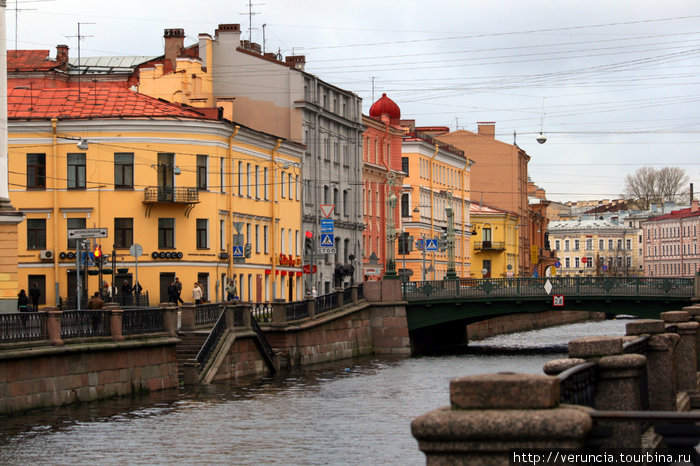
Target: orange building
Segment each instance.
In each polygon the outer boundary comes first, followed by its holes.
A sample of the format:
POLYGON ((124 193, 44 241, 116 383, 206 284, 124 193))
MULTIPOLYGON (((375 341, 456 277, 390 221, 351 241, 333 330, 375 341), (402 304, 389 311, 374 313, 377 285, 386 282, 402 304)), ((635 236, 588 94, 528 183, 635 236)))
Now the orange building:
MULTIPOLYGON (((363 205, 365 229, 363 233, 363 273, 366 279, 379 279, 385 270, 387 245, 386 238, 386 202, 389 191, 388 177, 390 173, 394 175, 394 193, 399 200, 403 179, 401 147, 403 130, 399 124, 400 118, 400 107, 384 94, 370 108, 369 117, 363 115, 363 124, 366 128, 363 137, 363 205)), ((400 206, 398 202, 394 212, 395 228, 400 231, 400 206)))
POLYGON ((533 272, 533 264, 531 260, 531 231, 527 184, 528 178, 527 169, 530 158, 525 151, 516 145, 502 142, 495 139, 495 122, 478 123, 478 133, 462 130, 449 133, 433 132, 434 136, 439 140, 454 146, 466 152, 475 163, 472 168, 471 199, 475 202, 481 202, 503 210, 515 213, 519 218, 518 230, 519 260, 518 276, 531 276, 533 272))

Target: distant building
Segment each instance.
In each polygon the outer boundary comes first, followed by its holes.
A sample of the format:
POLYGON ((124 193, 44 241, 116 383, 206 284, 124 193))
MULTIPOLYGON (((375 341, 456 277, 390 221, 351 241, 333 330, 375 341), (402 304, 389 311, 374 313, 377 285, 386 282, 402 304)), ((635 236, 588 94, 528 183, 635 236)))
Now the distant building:
POLYGON ((631 228, 616 218, 608 220, 592 219, 550 222, 548 228, 550 245, 561 265, 556 271, 556 275, 571 276, 634 276, 643 275, 642 264, 642 257, 639 252, 640 230, 636 228, 631 228))
POLYGON ((693 200, 690 207, 673 211, 641 222, 643 243, 644 267, 647 276, 670 277, 691 277, 700 271, 700 211, 697 200, 693 200))
POLYGON ((473 231, 473 235, 471 239, 471 246, 472 250, 471 259, 473 266, 470 276, 478 278, 491 278, 514 277, 518 268, 518 236, 517 227, 520 219, 514 214, 499 209, 474 203, 470 206, 470 215, 473 231))

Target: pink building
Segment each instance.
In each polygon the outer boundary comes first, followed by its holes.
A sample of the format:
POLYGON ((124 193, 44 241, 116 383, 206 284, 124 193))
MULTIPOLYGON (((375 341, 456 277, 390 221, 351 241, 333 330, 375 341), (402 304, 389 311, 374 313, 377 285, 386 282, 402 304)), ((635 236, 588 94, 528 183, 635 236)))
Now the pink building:
POLYGON ((699 249, 700 237, 700 211, 697 200, 693 200, 690 208, 677 210, 665 215, 653 218, 641 223, 643 234, 643 242, 644 268, 646 276, 675 277, 691 277, 700 270, 700 253, 699 249))

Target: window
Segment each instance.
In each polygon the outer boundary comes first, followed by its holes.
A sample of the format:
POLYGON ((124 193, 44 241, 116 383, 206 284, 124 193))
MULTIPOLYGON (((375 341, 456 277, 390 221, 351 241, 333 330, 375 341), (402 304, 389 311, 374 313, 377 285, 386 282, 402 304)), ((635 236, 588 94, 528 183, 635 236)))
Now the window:
POLYGON ((260 227, 259 225, 255 225, 255 251, 256 253, 260 253, 260 227))
POLYGON ((343 214, 344 216, 348 216, 349 212, 348 205, 348 190, 343 190, 343 200, 342 204, 343 214))
MULTIPOLYGON (((338 204, 338 198, 339 192, 338 188, 334 188, 333 191, 333 203, 336 207, 338 204)), ((337 211, 336 214, 338 213, 337 211)))
POLYGON ((238 195, 241 196, 243 195, 242 182, 243 162, 239 161, 238 164, 237 179, 238 191, 238 195))
POLYGON ((623 241, 622 239, 618 239, 617 242, 617 249, 619 250, 623 249, 623 241))
POLYGON ((268 234, 268 226, 264 226, 263 231, 263 237, 264 253, 267 254, 269 253, 268 243, 268 239, 269 235, 268 234))
POLYGON ((632 248, 632 240, 630 239, 626 239, 626 248, 627 250, 631 250, 632 248))
POLYGON ((629 256, 627 256, 626 259, 626 267, 630 268, 632 265, 632 258, 629 256))
POLYGON ((299 180, 299 175, 296 175, 295 178, 295 200, 298 201, 300 200, 300 190, 301 186, 299 180))
POLYGON ((564 249, 565 251, 569 251, 570 249, 570 240, 564 240, 564 249))
POLYGON ((27 219, 27 249, 37 249, 41 250, 46 249, 46 219, 27 219))
POLYGON ((225 221, 224 219, 220 219, 220 250, 224 250, 226 245, 225 238, 225 221))
POLYGON ((224 157, 220 157, 220 180, 221 192, 224 193, 226 192, 225 169, 225 159, 224 157))
POLYGON ((604 250, 604 241, 603 239, 599 239, 599 250, 604 250))
POLYGON ((247 162, 246 167, 246 196, 249 197, 251 196, 251 164, 247 162))
POLYGON ((133 174, 133 160, 134 156, 133 153, 114 153, 114 183, 116 189, 133 189, 134 185, 133 174))
POLYGON ((402 171, 409 175, 409 158, 407 157, 402 157, 402 171))
POLYGON ((555 240, 555 250, 558 251, 560 250, 560 245, 561 247, 560 240, 555 240))
POLYGON ((260 173, 260 169, 258 165, 255 165, 255 170, 254 175, 255 177, 254 182, 255 180, 255 185, 254 194, 256 199, 259 199, 259 189, 260 173))
POLYGON ((207 167, 208 159, 207 155, 197 155, 197 168, 196 166, 197 174, 197 190, 207 190, 207 167))
POLYGON ((575 241, 574 239, 574 251, 576 251, 580 250, 580 240, 576 239, 575 241))
POLYGON ((571 258, 567 257, 565 259, 565 268, 570 268, 570 259, 571 258))
POLYGON ((579 257, 575 257, 575 268, 579 268, 580 266, 580 259, 579 257))
POLYGON ((288 199, 292 200, 293 196, 293 191, 292 174, 290 173, 287 174, 288 180, 288 199))
POLYGON ((586 250, 592 250, 593 248, 593 239, 589 239, 591 238, 587 239, 586 240, 586 250))
POLYGON ((158 218, 158 248, 174 248, 174 238, 175 218, 158 218))
POLYGON ((264 199, 267 200, 269 199, 268 190, 268 169, 266 166, 263 170, 263 174, 264 194, 264 199))
POLYGON ((115 244, 115 248, 129 248, 133 243, 133 218, 114 218, 115 244))
POLYGON ((401 216, 404 217, 408 217, 410 216, 410 212, 409 197, 408 193, 403 193, 401 196, 401 216))
POLYGON ((285 198, 286 189, 285 188, 285 174, 283 171, 281 174, 281 186, 280 191, 282 199, 283 198, 285 198))
POLYGON ((208 249, 208 219, 196 219, 196 247, 199 249, 208 249))
MULTIPOLYGON (((82 229, 86 228, 86 218, 67 218, 67 230, 82 229)), ((76 249, 76 239, 70 239, 70 237, 67 241, 67 249, 76 249)))
POLYGON ((608 250, 614 250, 614 245, 613 239, 608 239, 608 250))
POLYGON ((45 154, 27 154, 27 189, 46 189, 46 165, 45 154))

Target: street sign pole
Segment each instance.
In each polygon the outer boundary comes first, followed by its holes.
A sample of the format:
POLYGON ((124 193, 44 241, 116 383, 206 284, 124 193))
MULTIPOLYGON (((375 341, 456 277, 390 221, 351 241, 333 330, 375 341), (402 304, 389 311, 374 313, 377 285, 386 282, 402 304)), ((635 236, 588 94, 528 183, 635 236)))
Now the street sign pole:
POLYGON ((425 234, 422 233, 421 236, 423 242, 422 255, 422 281, 426 281, 426 243, 425 234))
POLYGON ((82 290, 81 277, 81 273, 80 264, 82 260, 81 253, 81 245, 82 241, 78 240, 76 243, 76 288, 77 306, 77 310, 81 309, 80 299, 82 290))

